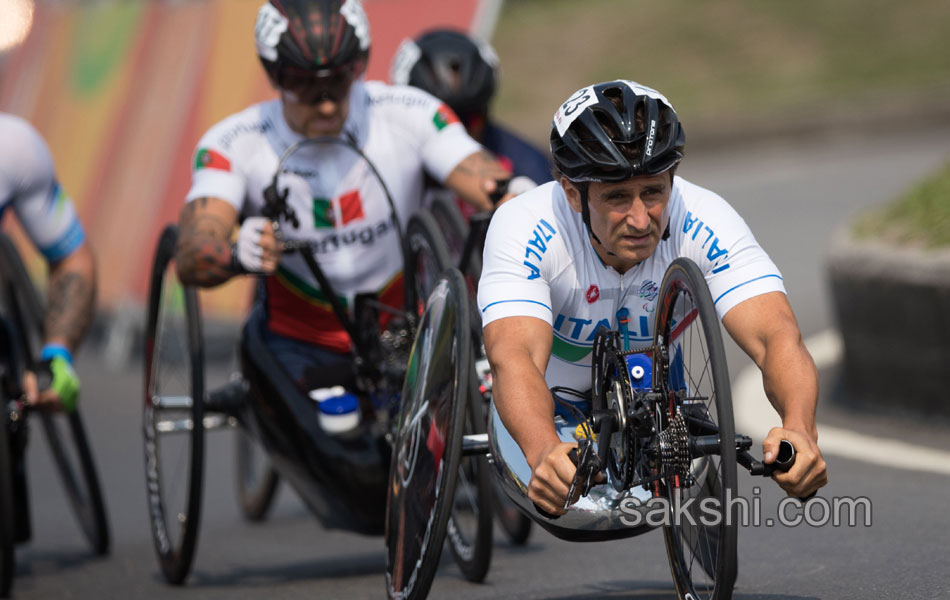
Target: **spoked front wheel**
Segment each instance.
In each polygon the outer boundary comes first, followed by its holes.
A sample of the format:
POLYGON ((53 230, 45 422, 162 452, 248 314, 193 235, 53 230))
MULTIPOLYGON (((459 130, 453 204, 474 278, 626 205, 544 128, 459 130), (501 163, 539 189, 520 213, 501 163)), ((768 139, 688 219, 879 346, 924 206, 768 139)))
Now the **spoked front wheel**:
MULTIPOLYGON (((492 483, 486 454, 467 455, 463 453, 458 471, 458 481, 447 535, 451 550, 460 569, 469 581, 480 582, 484 580, 490 566, 492 539, 492 483)), ((486 435, 486 419, 483 408, 484 402, 475 382, 475 373, 471 372, 470 391, 465 408, 465 435, 486 435)))
POLYGON ((7 598, 9 594, 12 583, 15 565, 14 556, 14 506, 12 493, 13 481, 13 475, 7 428, 7 414, 6 407, 7 399, 4 392, 0 389, 0 598, 7 598))
POLYGON ((737 570, 737 527, 735 509, 729 501, 737 496, 736 445, 727 441, 700 454, 691 451, 691 442, 700 436, 717 436, 721 440, 735 440, 733 413, 727 367, 718 318, 705 280, 699 268, 690 260, 681 257, 672 263, 665 276, 658 301, 655 334, 654 388, 663 390, 664 398, 657 406, 656 423, 657 437, 654 458, 655 468, 664 476, 654 485, 654 491, 671 503, 670 523, 664 526, 664 536, 675 586, 680 598, 723 600, 731 598, 737 570), (715 515, 708 512, 706 506, 716 506, 715 515), (690 507, 682 512, 675 509, 688 503, 690 507))
POLYGON ((453 505, 464 431, 464 401, 469 388, 471 343, 468 316, 467 294, 462 276, 456 269, 451 269, 438 279, 427 301, 411 351, 395 429, 389 478, 385 534, 387 550, 386 580, 388 597, 404 600, 426 597, 441 556, 447 524, 453 505))
POLYGON ((181 584, 190 570, 197 540, 202 492, 204 437, 204 364, 202 334, 197 295, 195 289, 179 284, 172 260, 177 240, 177 226, 167 226, 158 243, 152 271, 146 320, 145 392, 143 418, 147 501, 154 543, 164 577, 172 584, 181 584))
MULTIPOLYGON (((71 413, 38 413, 61 481, 80 528, 95 554, 106 555, 110 546, 110 535, 104 500, 92 452, 81 416, 81 406, 71 413)), ((17 320, 16 342, 21 349, 22 358, 31 363, 44 339, 44 312, 43 303, 10 239, 0 235, 0 278, 3 282, 5 313, 17 320)))

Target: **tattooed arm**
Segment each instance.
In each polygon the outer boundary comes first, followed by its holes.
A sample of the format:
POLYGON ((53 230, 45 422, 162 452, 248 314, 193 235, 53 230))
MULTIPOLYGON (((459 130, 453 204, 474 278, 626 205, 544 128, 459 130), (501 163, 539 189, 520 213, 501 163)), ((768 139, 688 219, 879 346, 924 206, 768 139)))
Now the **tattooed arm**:
MULTIPOLYGON (((492 203, 488 195, 495 190, 495 180, 508 179, 511 175, 488 151, 483 149, 470 155, 461 161, 449 174, 444 184, 454 191, 469 204, 481 210, 487 210, 492 208, 492 203)), ((507 195, 503 201, 508 199, 507 195)))
POLYGON ((224 282, 235 274, 231 267, 232 261, 230 239, 233 230, 237 223, 237 212, 231 204, 219 198, 207 198, 203 197, 189 202, 182 209, 179 222, 179 235, 175 258, 180 281, 185 284, 203 287, 211 287, 224 282))
POLYGON ((45 317, 46 343, 62 345, 74 352, 80 343, 91 322, 94 312, 96 293, 96 266, 94 256, 87 242, 67 257, 50 265, 48 293, 48 306, 45 317))

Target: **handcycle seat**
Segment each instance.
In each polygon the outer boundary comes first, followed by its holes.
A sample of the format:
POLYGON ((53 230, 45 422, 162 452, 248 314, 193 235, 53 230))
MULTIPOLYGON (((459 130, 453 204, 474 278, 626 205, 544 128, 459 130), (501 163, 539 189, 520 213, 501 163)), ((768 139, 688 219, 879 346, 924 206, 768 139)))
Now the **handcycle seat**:
MULTIPOLYGON (((247 394, 239 415, 241 422, 262 444, 275 467, 300 494, 312 512, 329 528, 343 528, 369 534, 382 534, 385 512, 386 492, 391 452, 388 443, 368 421, 350 436, 342 437, 329 434, 319 426, 316 404, 294 383, 265 343, 261 308, 256 308, 243 327, 240 344, 241 368, 247 388, 247 394)), ((337 382, 351 385, 352 375, 343 372, 337 382)), ((334 384, 334 380, 327 378, 325 383, 334 384)))

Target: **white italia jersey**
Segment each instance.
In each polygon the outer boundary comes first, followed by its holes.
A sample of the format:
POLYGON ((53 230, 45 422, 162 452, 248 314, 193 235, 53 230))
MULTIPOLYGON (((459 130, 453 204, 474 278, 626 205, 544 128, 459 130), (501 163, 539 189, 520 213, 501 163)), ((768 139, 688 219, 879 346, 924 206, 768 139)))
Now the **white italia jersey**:
POLYGON ((21 118, 0 112, 0 216, 11 206, 32 242, 49 262, 57 261, 69 255, 83 244, 85 236, 73 203, 62 189, 55 175, 52 157, 46 143, 35 129, 21 118))
POLYGON ((572 210, 559 183, 551 182, 503 204, 493 216, 486 240, 477 300, 484 325, 512 315, 536 317, 550 323, 553 333, 552 355, 545 374, 548 386, 567 386, 581 391, 590 389, 591 352, 596 329, 602 324, 617 331, 619 311, 629 310, 629 338, 631 348, 652 344, 655 310, 662 280, 669 265, 680 256, 694 260, 703 272, 720 318, 743 300, 768 292, 785 291, 777 268, 756 241, 743 219, 719 196, 676 176, 667 210, 670 238, 660 241, 653 255, 622 275, 602 262, 592 245, 580 213, 572 210))
MULTIPOLYGON (((390 204, 366 163, 351 149, 337 145, 319 144, 304 147, 289 156, 279 180, 279 189, 290 189, 288 203, 299 219, 299 228, 281 221, 284 238, 317 241, 316 258, 334 289, 348 308, 357 292, 378 293, 382 300, 393 305, 401 305, 403 260, 397 232, 392 224, 390 204)), ((359 81, 351 87, 349 112, 342 137, 355 141, 381 175, 394 200, 399 220, 403 227, 422 201, 425 171, 442 183, 461 160, 480 149, 446 104, 415 88, 359 81)), ((290 129, 283 117, 281 101, 274 100, 253 106, 216 124, 200 140, 194 161, 192 186, 186 198, 190 202, 203 197, 224 198, 244 216, 260 215, 264 205, 263 192, 271 183, 283 152, 304 138, 290 129)), ((277 274, 266 278, 268 326, 274 332, 345 352, 351 343, 299 253, 284 255, 277 274)))

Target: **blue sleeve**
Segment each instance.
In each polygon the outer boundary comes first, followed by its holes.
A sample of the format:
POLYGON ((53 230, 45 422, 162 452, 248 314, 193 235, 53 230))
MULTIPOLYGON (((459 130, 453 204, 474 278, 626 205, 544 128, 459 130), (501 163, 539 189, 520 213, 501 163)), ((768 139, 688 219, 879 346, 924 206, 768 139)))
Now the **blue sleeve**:
POLYGON ((506 158, 511 161, 514 176, 527 176, 538 184, 544 183, 552 180, 552 166, 546 154, 520 137, 493 123, 489 123, 486 127, 483 144, 486 148, 497 156, 506 158))

